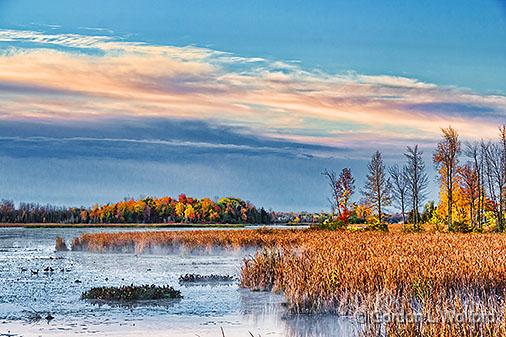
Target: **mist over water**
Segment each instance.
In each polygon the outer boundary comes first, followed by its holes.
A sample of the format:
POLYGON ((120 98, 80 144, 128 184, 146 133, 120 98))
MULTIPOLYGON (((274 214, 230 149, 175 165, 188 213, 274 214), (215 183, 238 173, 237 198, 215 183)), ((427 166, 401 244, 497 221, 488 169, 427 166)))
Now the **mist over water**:
POLYGON ((289 336, 298 337, 321 336, 351 336, 355 330, 349 320, 341 320, 334 316, 293 316, 286 312, 283 295, 264 292, 254 292, 239 288, 238 282, 221 282, 196 286, 179 284, 178 279, 180 275, 191 273, 206 275, 214 274, 239 276, 242 259, 254 253, 254 249, 225 251, 220 249, 193 253, 182 250, 151 249, 142 254, 120 253, 54 252, 55 236, 64 237, 67 242, 84 232, 125 231, 130 229, 91 229, 63 228, 59 229, 25 228, 0 228, 0 333, 16 336, 65 336, 77 334, 90 334, 112 336, 190 336, 221 336, 221 327, 227 336, 249 336, 250 331, 256 336, 289 336), (94 286, 117 286, 131 284, 143 284, 170 285, 181 291, 183 298, 179 300, 136 303, 130 306, 91 303, 79 299, 82 292, 94 286), (44 318, 49 312, 55 318, 48 322, 44 318), (37 321, 33 320, 36 312, 43 318, 37 321), (52 268, 54 272, 43 272, 48 268, 52 268))

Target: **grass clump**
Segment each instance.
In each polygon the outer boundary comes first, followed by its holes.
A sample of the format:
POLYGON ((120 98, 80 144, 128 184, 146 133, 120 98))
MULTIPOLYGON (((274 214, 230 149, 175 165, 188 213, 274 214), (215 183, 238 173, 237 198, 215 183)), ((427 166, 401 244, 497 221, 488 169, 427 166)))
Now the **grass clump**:
POLYGON ((64 238, 60 237, 56 237, 55 242, 55 250, 58 251, 68 251, 68 247, 67 246, 64 238))
POLYGON ((111 301, 127 301, 150 300, 177 299, 182 297, 181 292, 170 286, 166 286, 144 285, 136 286, 132 284, 128 286, 114 287, 97 287, 93 288, 81 294, 81 299, 111 301))

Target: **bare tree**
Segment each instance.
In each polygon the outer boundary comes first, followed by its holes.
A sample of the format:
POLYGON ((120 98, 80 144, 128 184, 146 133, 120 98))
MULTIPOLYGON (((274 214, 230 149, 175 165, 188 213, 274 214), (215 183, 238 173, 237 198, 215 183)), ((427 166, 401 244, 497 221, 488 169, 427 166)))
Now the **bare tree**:
POLYGON ((501 180, 500 196, 501 214, 501 221, 503 231, 504 229, 504 213, 506 210, 506 124, 503 124, 500 128, 500 136, 501 158, 501 165, 502 169, 501 180))
POLYGON ((407 194, 411 202, 412 208, 413 226, 416 231, 420 228, 420 206, 426 196, 426 191, 428 184, 428 177, 425 171, 425 164, 423 161, 423 152, 419 149, 417 144, 413 147, 408 146, 407 150, 404 154, 407 159, 406 171, 405 172, 408 189, 407 194))
MULTIPOLYGON (((471 172, 467 168, 465 173, 468 177, 470 172, 476 181, 472 183, 469 179, 465 184, 469 190, 476 190, 475 200, 471 200, 471 195, 469 195, 470 201, 475 203, 470 206, 474 208, 470 210, 470 221, 473 228, 477 225, 481 229, 482 227, 486 197, 485 190, 485 178, 484 180, 485 162, 484 141, 479 142, 467 143, 465 153, 471 160, 471 161, 468 165, 471 172)), ((466 180, 465 176, 463 180, 466 180)))
POLYGON ((488 143, 484 145, 485 157, 485 172, 487 184, 488 197, 491 199, 495 214, 498 231, 504 231, 505 225, 504 214, 506 207, 506 126, 504 125, 500 127, 500 141, 496 143, 488 143))
POLYGON ((365 188, 363 192, 364 195, 376 209, 378 213, 378 220, 380 224, 382 221, 382 207, 387 206, 391 203, 391 191, 392 187, 389 178, 386 177, 385 170, 385 166, 380 152, 376 151, 368 165, 369 172, 366 178, 365 188))
POLYGON ((433 161, 441 176, 441 182, 447 194, 447 227, 450 231, 452 227, 453 190, 457 171, 458 159, 461 149, 461 144, 456 130, 450 126, 447 128, 442 130, 442 139, 438 144, 435 152, 433 156, 433 161))
POLYGON ((395 166, 390 167, 388 171, 392 182, 392 189, 393 195, 392 193, 393 200, 395 200, 400 208, 402 217, 403 224, 406 224, 405 209, 408 185, 406 174, 406 167, 401 168, 397 165, 393 165, 395 166))
POLYGON ((324 169, 326 170, 321 174, 328 178, 327 179, 328 184, 331 190, 331 197, 327 198, 328 201, 331 207, 331 213, 333 214, 337 211, 338 195, 337 187, 338 181, 338 177, 336 172, 332 170, 330 170, 324 169))
POLYGON ((349 204, 354 191, 355 186, 354 185, 355 181, 351 172, 351 169, 347 168, 343 168, 338 178, 336 172, 327 170, 325 170, 322 174, 328 178, 328 183, 331 188, 332 192, 332 198, 329 200, 331 204, 334 211, 337 211, 339 218, 344 221, 347 222, 350 214, 349 209, 349 204))

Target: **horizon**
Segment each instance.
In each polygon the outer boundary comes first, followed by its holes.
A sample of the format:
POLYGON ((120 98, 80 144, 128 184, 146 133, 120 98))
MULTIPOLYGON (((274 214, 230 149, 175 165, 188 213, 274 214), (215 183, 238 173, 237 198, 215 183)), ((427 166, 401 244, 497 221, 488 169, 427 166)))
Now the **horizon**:
POLYGON ((72 206, 112 203, 130 196, 152 195, 159 196, 185 194, 196 197, 233 196, 250 201, 258 207, 280 211, 327 211, 328 188, 322 170, 350 167, 356 179, 357 195, 364 182, 367 164, 375 150, 381 150, 388 166, 402 159, 406 145, 421 145, 430 180, 429 200, 437 200, 436 174, 431 158, 442 127, 454 126, 465 141, 498 138, 498 127, 506 118, 506 1, 482 1, 406 4, 398 0, 387 5, 371 1, 354 3, 320 1, 310 5, 299 2, 254 3, 178 1, 173 3, 124 1, 97 2, 59 1, 48 3, 0 0, 0 198, 23 202, 72 206))

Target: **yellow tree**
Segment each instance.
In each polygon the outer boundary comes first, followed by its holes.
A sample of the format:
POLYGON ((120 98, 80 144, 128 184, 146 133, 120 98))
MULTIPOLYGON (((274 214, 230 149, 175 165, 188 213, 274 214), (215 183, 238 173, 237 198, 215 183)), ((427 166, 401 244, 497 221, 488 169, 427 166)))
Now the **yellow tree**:
MULTIPOLYGON (((451 219, 452 227, 449 229, 452 229, 454 224, 458 223, 461 226, 465 224, 469 223, 470 212, 471 214, 470 207, 469 198, 466 194, 465 188, 463 186, 462 180, 461 176, 456 176, 452 188, 452 199, 451 206, 452 208, 450 212, 448 212, 448 196, 447 189, 440 189, 440 202, 437 208, 438 217, 441 219, 445 219, 450 213, 452 217, 451 219)), ((461 230, 468 229, 460 227, 459 229, 461 230)))
POLYGON ((202 218, 205 219, 209 219, 211 211, 214 209, 215 205, 213 201, 208 198, 204 198, 201 200, 202 218))
POLYGON ((185 205, 183 203, 179 202, 177 204, 176 202, 175 211, 176 215, 178 218, 182 218, 184 215, 185 209, 185 205))
POLYGON ((440 172, 441 178, 441 189, 445 190, 446 196, 447 224, 448 230, 451 230, 452 224, 453 198, 453 191, 457 174, 458 157, 461 150, 461 144, 459 140, 457 131, 450 126, 446 129, 442 128, 442 139, 438 144, 435 152, 433 156, 433 162, 440 172))
POLYGON ((190 222, 195 220, 195 211, 192 205, 187 205, 185 211, 184 210, 184 215, 186 220, 190 221, 190 222))

